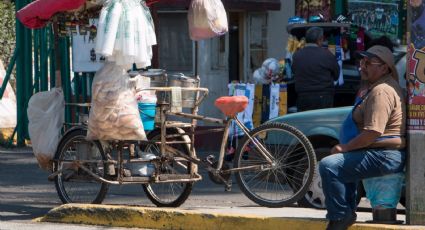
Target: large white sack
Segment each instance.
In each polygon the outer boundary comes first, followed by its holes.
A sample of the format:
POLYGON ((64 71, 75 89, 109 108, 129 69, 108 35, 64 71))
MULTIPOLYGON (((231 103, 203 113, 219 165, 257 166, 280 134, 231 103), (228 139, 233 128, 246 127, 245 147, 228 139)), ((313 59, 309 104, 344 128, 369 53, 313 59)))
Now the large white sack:
POLYGON ((61 136, 61 131, 64 121, 64 116, 65 104, 63 92, 61 88, 54 88, 49 91, 40 92, 35 94, 30 98, 27 111, 29 123, 28 128, 34 154, 36 157, 41 168, 46 170, 50 170, 52 165, 50 161, 53 159, 58 144, 61 136))

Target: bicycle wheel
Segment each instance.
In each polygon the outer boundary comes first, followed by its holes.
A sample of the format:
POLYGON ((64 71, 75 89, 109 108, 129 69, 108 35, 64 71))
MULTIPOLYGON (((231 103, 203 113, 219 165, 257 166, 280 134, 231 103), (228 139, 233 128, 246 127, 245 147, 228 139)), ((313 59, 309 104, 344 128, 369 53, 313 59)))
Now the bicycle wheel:
MULTIPOLYGON (((143 188, 150 201, 159 207, 178 207, 185 202, 192 190, 193 182, 172 182, 168 183, 156 183, 144 184, 143 188)), ((160 162, 159 170, 161 174, 192 174, 192 163, 186 160, 179 158, 174 158, 169 160, 166 159, 160 162)), ((160 146, 155 144, 148 144, 141 147, 142 152, 148 152, 160 157, 160 146)), ((156 129, 148 134, 148 140, 159 141, 161 134, 159 129, 156 129)), ((189 150, 186 144, 172 144, 173 147, 190 156, 189 150)), ((167 134, 176 134, 177 130, 172 129, 167 130, 167 134)), ((177 140, 183 140, 180 136, 177 140)))
POLYGON ((239 186, 243 193, 250 199, 261 206, 272 207, 283 207, 294 203, 303 196, 304 196, 313 178, 316 161, 314 151, 312 145, 304 135, 294 127, 280 123, 267 123, 256 128, 249 133, 252 138, 256 140, 263 145, 271 155, 272 164, 268 163, 252 140, 246 137, 240 143, 237 150, 234 161, 234 168, 247 167, 251 167, 251 169, 236 172, 235 175, 239 186))
POLYGON ((54 170, 64 170, 55 177, 55 187, 60 198, 63 203, 92 203, 97 204, 102 202, 105 197, 108 190, 108 184, 100 182, 72 162, 78 160, 82 165, 91 170, 91 172, 96 174, 102 177, 106 177, 106 158, 101 145, 98 141, 90 141, 86 140, 87 129, 76 129, 66 134, 62 139, 57 149, 55 156, 54 170))

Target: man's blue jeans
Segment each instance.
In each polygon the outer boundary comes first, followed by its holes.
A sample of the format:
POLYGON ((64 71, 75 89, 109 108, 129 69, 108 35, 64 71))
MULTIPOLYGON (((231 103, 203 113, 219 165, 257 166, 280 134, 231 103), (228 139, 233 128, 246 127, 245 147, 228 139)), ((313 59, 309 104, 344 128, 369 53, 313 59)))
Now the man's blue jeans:
POLYGON ((338 220, 350 216, 356 209, 356 197, 357 185, 360 180, 367 178, 381 176, 393 173, 397 173, 403 171, 405 160, 405 152, 398 150, 374 149, 363 149, 344 153, 334 154, 326 157, 321 160, 319 166, 319 170, 322 182, 322 186, 325 197, 325 202, 328 212, 326 218, 332 220, 338 220))

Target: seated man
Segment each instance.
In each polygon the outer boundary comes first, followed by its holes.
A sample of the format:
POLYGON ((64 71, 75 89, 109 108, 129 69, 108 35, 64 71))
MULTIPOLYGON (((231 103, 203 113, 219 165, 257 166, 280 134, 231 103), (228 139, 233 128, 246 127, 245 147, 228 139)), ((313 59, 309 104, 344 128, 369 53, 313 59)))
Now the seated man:
POLYGON ((346 229, 356 221, 356 188, 359 181, 363 179, 401 172, 404 168, 405 158, 404 146, 405 142, 406 107, 403 92, 398 83, 398 75, 394 65, 394 58, 392 53, 386 46, 374 45, 365 52, 360 53, 362 57, 360 64, 362 75, 368 82, 367 92, 358 100, 342 127, 343 134, 340 139, 341 143, 333 147, 331 155, 321 160, 319 167, 327 210, 327 218, 329 222, 327 229, 346 229))

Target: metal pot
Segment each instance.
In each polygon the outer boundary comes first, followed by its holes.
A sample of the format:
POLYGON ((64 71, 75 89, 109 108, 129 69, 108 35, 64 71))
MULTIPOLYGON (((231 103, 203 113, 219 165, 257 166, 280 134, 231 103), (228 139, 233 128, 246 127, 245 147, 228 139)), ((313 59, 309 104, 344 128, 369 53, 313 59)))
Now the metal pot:
MULTIPOLYGON (((166 87, 168 81, 166 71, 162 69, 149 69, 148 71, 143 71, 140 72, 139 71, 140 75, 148 77, 151 79, 150 86, 153 87, 166 87)), ((157 103, 159 104, 168 103, 167 96, 168 95, 164 92, 156 92, 157 99, 157 103)))
MULTIPOLYGON (((168 75, 168 87, 177 86, 175 87, 188 88, 195 88, 199 87, 199 79, 187 76, 181 73, 177 73, 179 74, 174 74, 168 75)), ((196 98, 196 92, 194 91, 182 91, 182 105, 183 107, 192 108, 195 106, 196 98)))

